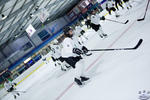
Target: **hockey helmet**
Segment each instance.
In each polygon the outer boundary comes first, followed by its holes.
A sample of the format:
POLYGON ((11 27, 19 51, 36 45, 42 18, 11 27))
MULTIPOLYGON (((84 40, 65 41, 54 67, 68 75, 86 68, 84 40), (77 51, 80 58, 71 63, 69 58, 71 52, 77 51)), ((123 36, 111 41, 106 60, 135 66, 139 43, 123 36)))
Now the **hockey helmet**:
POLYGON ((66 27, 64 27, 63 31, 65 36, 70 37, 69 32, 71 30, 73 30, 68 26, 66 27))
POLYGON ((58 44, 58 40, 56 38, 53 42, 53 44, 58 44))

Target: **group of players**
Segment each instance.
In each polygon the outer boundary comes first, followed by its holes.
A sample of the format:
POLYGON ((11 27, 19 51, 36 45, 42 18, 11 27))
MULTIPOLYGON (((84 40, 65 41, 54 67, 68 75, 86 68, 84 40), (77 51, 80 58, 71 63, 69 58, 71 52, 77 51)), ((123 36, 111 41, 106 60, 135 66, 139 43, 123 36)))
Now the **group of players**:
MULTIPOLYGON (((80 42, 79 37, 83 37, 87 40, 89 39, 84 35, 85 31, 85 30, 81 28, 80 23, 77 23, 75 28, 74 29, 69 26, 66 26, 63 30, 65 38, 64 39, 60 45, 58 42, 51 44, 52 59, 55 63, 55 66, 60 66, 62 71, 64 71, 68 70, 69 67, 73 68, 75 72, 74 81, 80 86, 84 84, 84 82, 88 81, 90 79, 86 74, 85 76, 84 65, 84 57, 92 55, 87 48, 86 46, 85 48, 83 41, 81 41, 80 42)), ((94 30, 100 37, 101 38, 107 38, 108 34, 104 33, 100 24, 100 20, 105 20, 105 17, 100 15, 97 8, 96 8, 92 10, 91 15, 86 18, 85 24, 87 25, 87 29, 90 28, 94 30)), ((107 0, 106 5, 106 9, 110 15, 111 13, 111 11, 117 12, 115 11, 119 10, 118 5, 124 9, 123 5, 122 7, 122 1, 120 0, 111 1, 113 0, 107 0)), ((129 0, 124 0, 124 2, 126 5, 127 9, 131 8, 132 7, 129 2, 129 0)), ((116 17, 120 17, 119 16, 116 12, 116 17)))
MULTIPOLYGON (((82 37, 83 39, 83 37, 87 40, 89 39, 84 35, 85 31, 85 30, 81 28, 80 23, 77 23, 75 28, 74 29, 68 26, 63 29, 64 35, 65 37, 62 43, 60 45, 57 40, 54 40, 53 44, 49 45, 51 46, 51 55, 53 62, 54 60, 55 65, 60 67, 62 71, 66 71, 67 70, 71 67, 72 68, 74 68, 75 74, 74 81, 79 85, 83 85, 84 82, 88 80, 89 80, 89 76, 88 78, 85 74, 84 76, 84 59, 83 61, 84 56, 89 56, 93 54, 91 53, 89 53, 87 48, 84 45, 83 41, 78 39, 82 37)), ((102 38, 106 38, 108 35, 105 33, 104 33, 100 24, 100 20, 105 20, 105 18, 104 16, 100 16, 98 12, 98 10, 97 8, 92 11, 90 16, 88 16, 85 22, 85 23, 87 26, 87 28, 91 28, 92 29, 96 32, 97 32, 101 39, 102 38)), ((120 17, 119 16, 116 12, 116 9, 119 10, 118 5, 124 9, 123 5, 122 7, 122 1, 120 0, 111 1, 113 0, 107 0, 106 5, 106 9, 110 15, 112 10, 113 11, 114 11, 116 15, 116 17, 120 17)), ((129 2, 129 0, 123 0, 126 5, 127 9, 131 8, 132 7, 129 2)))
MULTIPOLYGON (((87 81, 91 78, 89 77, 85 74, 84 57, 92 55, 87 48, 87 47, 84 46, 84 41, 81 39, 84 38, 88 41, 88 37, 84 36, 85 30, 81 28, 80 23, 77 23, 75 28, 74 29, 68 26, 64 27, 63 31, 64 33, 64 40, 60 44, 56 39, 50 44, 51 50, 51 57, 56 67, 60 67, 62 71, 66 71, 70 69, 71 68, 73 68, 75 73, 74 76, 74 81, 77 85, 81 86, 87 81)), ((92 10, 91 14, 86 19, 85 24, 87 27, 87 29, 91 28, 92 29, 101 37, 99 38, 107 38, 108 34, 104 33, 100 24, 100 20, 105 20, 105 17, 100 15, 98 12, 98 11, 97 7, 96 9, 92 10)), ((122 0, 124 1, 122 2, 121 0, 107 0, 106 3, 106 9, 111 16, 112 11, 115 12, 115 16, 118 17, 119 17, 119 13, 118 15, 117 10, 119 10, 118 5, 124 9, 124 8, 122 5, 123 2, 126 4, 127 9, 131 8, 132 7, 128 0, 122 0)), ((7 91, 7 92, 11 92, 15 90, 14 85, 16 84, 10 83, 6 78, 6 83, 5 81, 4 86, 7 91)), ((42 59, 44 62, 48 63, 46 57, 43 56, 42 59)), ((16 94, 19 96, 21 94, 17 93, 13 94, 15 99, 16 99, 16 94)))

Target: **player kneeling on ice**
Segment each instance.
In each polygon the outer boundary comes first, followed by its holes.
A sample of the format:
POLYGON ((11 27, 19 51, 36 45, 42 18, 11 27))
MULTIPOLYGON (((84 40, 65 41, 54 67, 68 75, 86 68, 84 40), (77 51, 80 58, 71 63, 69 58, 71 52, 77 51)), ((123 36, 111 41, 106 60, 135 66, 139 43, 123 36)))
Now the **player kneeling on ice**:
POLYGON ((16 100, 16 95, 20 96, 18 95, 21 95, 17 92, 14 91, 16 90, 15 85, 17 84, 10 81, 7 79, 5 79, 4 86, 4 87, 7 92, 12 93, 12 94, 16 100))
POLYGON ((84 82, 90 79, 88 78, 90 77, 86 77, 84 74, 84 66, 85 68, 83 58, 81 57, 82 53, 83 55, 85 51, 83 49, 87 48, 86 49, 88 48, 84 47, 83 47, 80 49, 77 47, 73 39, 72 40, 73 34, 72 30, 73 31, 70 27, 65 27, 63 31, 64 31, 65 38, 62 43, 63 47, 61 53, 61 55, 64 60, 65 61, 74 68, 75 74, 74 80, 78 85, 82 85, 83 83, 84 82))
POLYGON ((100 17, 100 15, 96 13, 96 9, 95 8, 92 12, 91 19, 91 24, 90 25, 92 28, 93 29, 98 33, 101 38, 106 37, 107 37, 107 34, 104 33, 100 24, 100 20, 105 20, 105 19, 104 15, 103 17, 100 17))
POLYGON ((71 67, 66 64, 65 63, 61 57, 61 49, 60 45, 59 45, 57 40, 54 40, 53 44, 50 45, 51 49, 51 57, 56 67, 61 67, 61 70, 64 71, 68 70, 69 67, 71 67))

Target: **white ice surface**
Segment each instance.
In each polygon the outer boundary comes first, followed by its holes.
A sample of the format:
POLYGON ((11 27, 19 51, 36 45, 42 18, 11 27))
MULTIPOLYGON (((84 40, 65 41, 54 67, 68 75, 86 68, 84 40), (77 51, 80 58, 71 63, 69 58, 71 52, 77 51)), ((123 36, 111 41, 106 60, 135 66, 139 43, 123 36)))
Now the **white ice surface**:
MULTIPOLYGON (((107 16, 107 18, 112 18, 115 20, 121 21, 125 21, 129 18, 129 23, 125 25, 112 22, 108 21, 102 22, 102 27, 106 33, 110 35, 105 39, 101 39, 93 30, 88 30, 86 34, 88 34, 89 40, 85 41, 85 45, 90 49, 107 48, 117 48, 130 47, 134 47, 140 38, 142 38, 143 42, 141 46, 136 50, 130 51, 117 51, 97 52, 93 52, 93 55, 84 59, 86 63, 87 71, 86 69, 87 74, 91 76, 91 81, 84 86, 82 88, 73 83, 73 77, 74 71, 72 69, 65 73, 61 73, 60 68, 55 68, 51 60, 48 64, 43 66, 35 72, 18 86, 17 87, 18 90, 26 90, 27 92, 22 94, 15 100, 138 100, 138 91, 145 90, 150 90, 150 31, 150 6, 149 6, 146 17, 144 21, 138 22, 136 20, 142 17, 146 6, 147 0, 137 0, 139 1, 134 0, 132 3, 134 7, 128 11, 125 9, 119 12, 123 15, 117 19, 112 16, 107 16)), ((13 100, 13 96, 11 94, 7 94, 2 100, 13 100)))

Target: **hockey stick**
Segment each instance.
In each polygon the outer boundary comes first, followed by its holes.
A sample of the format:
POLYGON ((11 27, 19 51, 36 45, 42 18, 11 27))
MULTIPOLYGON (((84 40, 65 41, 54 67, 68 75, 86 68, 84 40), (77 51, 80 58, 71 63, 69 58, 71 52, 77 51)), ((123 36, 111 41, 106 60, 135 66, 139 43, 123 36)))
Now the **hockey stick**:
POLYGON ((125 21, 127 22, 121 22, 114 20, 108 19, 104 19, 106 20, 118 23, 122 24, 126 24, 130 21, 128 20, 125 21))
POLYGON ((17 92, 26 93, 26 91, 15 91, 15 90, 12 92, 17 92))
POLYGON ((140 39, 136 45, 135 47, 131 48, 122 48, 110 49, 98 49, 88 50, 91 51, 108 51, 121 50, 134 50, 138 48, 141 44, 143 41, 143 39, 140 39))
POLYGON ((140 19, 137 19, 137 21, 143 21, 145 18, 147 11, 150 0, 148 0, 148 2, 146 8, 144 15, 144 17, 140 19))

